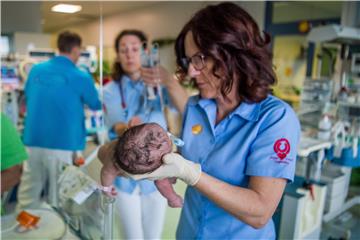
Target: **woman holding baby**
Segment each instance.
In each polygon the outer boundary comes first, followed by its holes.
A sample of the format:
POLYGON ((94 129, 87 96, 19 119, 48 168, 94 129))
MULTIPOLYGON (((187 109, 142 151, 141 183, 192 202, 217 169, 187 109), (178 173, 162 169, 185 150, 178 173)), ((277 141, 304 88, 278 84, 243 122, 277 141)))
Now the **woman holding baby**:
MULTIPOLYGON (((259 28, 253 18, 239 6, 233 3, 222 3, 206 7, 197 12, 183 28, 177 38, 175 47, 178 67, 178 77, 183 81, 187 76, 192 79, 199 90, 199 95, 188 99, 175 89, 179 89, 180 83, 170 76, 162 78, 162 83, 166 86, 173 101, 183 113, 182 138, 186 144, 179 150, 181 154, 171 153, 162 156, 163 164, 155 171, 145 174, 124 174, 134 179, 147 179, 154 180, 175 177, 181 179, 188 185, 185 195, 184 203, 176 235, 178 239, 275 239, 274 223, 271 218, 281 198, 287 183, 293 181, 296 157, 296 148, 300 135, 300 125, 294 111, 284 102, 271 95, 271 88, 276 79, 272 66, 271 55, 268 48, 270 40, 268 35, 260 32, 259 28)), ((156 79, 154 69, 143 69, 142 73, 143 79, 147 84, 155 83, 156 79)))

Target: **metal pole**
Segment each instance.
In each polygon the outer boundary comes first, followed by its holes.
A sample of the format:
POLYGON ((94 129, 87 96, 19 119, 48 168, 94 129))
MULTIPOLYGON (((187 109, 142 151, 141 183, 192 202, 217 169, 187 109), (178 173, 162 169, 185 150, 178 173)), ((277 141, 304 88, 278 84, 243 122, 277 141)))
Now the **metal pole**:
MULTIPOLYGON (((100 2, 100 6, 99 7, 100 11, 99 28, 99 81, 100 85, 99 90, 100 100, 103 104, 103 17, 102 6, 102 2, 100 2)), ((105 144, 106 132, 104 120, 104 110, 102 107, 102 114, 100 130, 100 134, 98 134, 98 137, 100 145, 105 144)))
POLYGON ((104 215, 103 238, 103 240, 109 240, 113 239, 113 207, 115 200, 115 198, 109 197, 103 194, 104 215))

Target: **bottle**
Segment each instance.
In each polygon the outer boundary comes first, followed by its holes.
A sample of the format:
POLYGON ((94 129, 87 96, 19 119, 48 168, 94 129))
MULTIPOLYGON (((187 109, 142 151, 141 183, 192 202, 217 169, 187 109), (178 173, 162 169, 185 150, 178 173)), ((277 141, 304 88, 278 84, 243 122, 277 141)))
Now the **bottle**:
POLYGON ((328 115, 325 114, 320 121, 318 127, 318 133, 317 135, 318 139, 325 140, 330 140, 331 135, 331 131, 332 125, 331 121, 328 115))

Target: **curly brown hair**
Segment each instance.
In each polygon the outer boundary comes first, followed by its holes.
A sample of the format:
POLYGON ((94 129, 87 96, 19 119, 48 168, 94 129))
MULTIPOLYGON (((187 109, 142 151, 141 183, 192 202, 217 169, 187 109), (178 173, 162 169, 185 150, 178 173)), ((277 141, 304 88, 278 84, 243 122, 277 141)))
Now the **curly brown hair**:
POLYGON ((226 96, 233 87, 234 81, 238 81, 238 91, 241 101, 254 102, 259 102, 266 98, 268 94, 272 92, 271 85, 275 84, 276 78, 273 68, 272 61, 272 56, 269 50, 270 37, 265 31, 262 37, 258 26, 252 17, 244 10, 239 6, 233 3, 226 2, 215 5, 210 5, 197 12, 183 28, 177 38, 175 45, 175 49, 178 67, 177 73, 183 81, 187 72, 187 68, 183 63, 181 59, 186 57, 184 43, 186 34, 191 31, 193 35, 195 43, 201 52, 205 57, 213 59, 215 64, 212 73, 222 81, 220 89, 222 95, 226 96), (217 72, 225 73, 221 77, 217 72))
POLYGON ((131 174, 141 174, 150 172, 158 168, 162 163, 162 156, 171 152, 172 144, 165 130, 159 125, 155 123, 147 123, 139 125, 130 128, 119 137, 114 152, 114 161, 117 166, 131 174))
MULTIPOLYGON (((126 36, 131 35, 138 37, 141 42, 146 42, 147 40, 145 33, 139 30, 131 29, 127 29, 129 30, 124 30, 118 34, 116 38, 114 44, 114 48, 117 55, 119 51, 119 44, 122 38, 122 37, 126 36)), ((114 62, 111 75, 113 80, 116 81, 120 81, 121 78, 125 73, 117 59, 114 62)))

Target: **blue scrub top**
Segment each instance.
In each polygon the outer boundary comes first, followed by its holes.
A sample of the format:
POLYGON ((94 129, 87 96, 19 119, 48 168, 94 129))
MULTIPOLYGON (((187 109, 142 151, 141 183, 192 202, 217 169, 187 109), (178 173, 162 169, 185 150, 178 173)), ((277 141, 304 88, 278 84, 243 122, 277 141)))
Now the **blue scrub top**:
POLYGON ((27 112, 25 120, 25 125, 23 141, 26 146, 66 150, 81 150, 85 148, 86 132, 85 126, 84 105, 86 105, 93 110, 101 110, 101 104, 92 78, 89 74, 82 71, 67 57, 63 56, 57 56, 48 61, 34 66, 31 70, 25 86, 25 91, 27 112))
MULTIPOLYGON (((295 173, 296 149, 300 135, 300 125, 297 117, 290 106, 273 96, 269 96, 260 103, 241 103, 238 107, 219 123, 215 127, 216 115, 216 101, 211 99, 201 99, 198 95, 189 99, 184 116, 182 137, 185 143, 181 151, 184 158, 200 164, 204 172, 220 180, 236 186, 247 188, 250 176, 258 176, 282 178, 292 181, 295 173), (192 131, 194 126, 201 126, 201 133, 192 131)), ((178 239, 275 239, 274 223, 271 219, 262 229, 256 229, 239 220, 218 206, 189 185, 186 191, 184 204, 176 235, 178 239)))
MULTIPOLYGON (((148 100, 146 96, 146 87, 143 81, 132 81, 128 76, 124 75, 120 82, 112 81, 104 87, 105 122, 106 125, 109 130, 109 138, 112 140, 117 137, 112 128, 114 124, 120 122, 127 123, 135 116, 139 116, 144 123, 153 122, 157 123, 167 130, 167 125, 166 120, 161 108, 161 103, 159 94, 156 95, 156 99, 152 100, 148 100), (124 103, 123 104, 121 94, 123 94, 124 103), (121 84, 122 90, 121 92, 119 84, 121 84)), ((156 188, 153 181, 145 180, 137 181, 130 179, 121 177, 117 177, 114 184, 120 190, 128 193, 132 193, 137 185, 138 184, 140 188, 140 192, 143 194, 147 194, 156 191, 156 188)), ((161 87, 164 105, 169 105, 169 98, 166 89, 161 87)))

